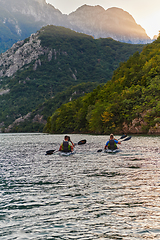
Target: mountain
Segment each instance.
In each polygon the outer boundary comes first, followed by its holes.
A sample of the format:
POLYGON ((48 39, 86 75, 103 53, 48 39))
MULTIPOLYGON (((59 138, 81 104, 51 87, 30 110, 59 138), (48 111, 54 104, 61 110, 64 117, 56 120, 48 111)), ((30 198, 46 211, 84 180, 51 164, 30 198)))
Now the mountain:
POLYGON ((5 51, 18 41, 23 40, 28 37, 33 33, 36 33, 40 28, 49 24, 60 26, 69 27, 70 25, 67 19, 67 16, 62 14, 59 10, 55 9, 52 5, 46 4, 46 0, 0 0, 0 53, 5 51))
POLYGON ((138 25, 130 14, 118 8, 112 8, 105 10, 99 6, 91 6, 85 5, 79 8, 74 12, 68 15, 62 13, 44 0, 0 0, 0 53, 5 51, 9 48, 16 42, 24 39, 28 37, 33 33, 35 33, 42 27, 48 25, 62 26, 73 30, 79 32, 91 35, 95 38, 105 38, 110 37, 118 41, 137 44, 141 43, 145 44, 151 42, 151 40, 147 35, 144 29, 139 25, 138 25))
MULTIPOLYGON (((50 25, 43 28, 35 34, 33 34, 27 39, 17 42, 8 50, 0 55, 0 124, 1 128, 6 128, 17 119, 22 118, 36 108, 40 104, 51 98, 55 98, 57 94, 81 83, 92 83, 103 84, 110 80, 114 71, 119 66, 120 62, 126 61, 129 57, 137 51, 141 52, 144 45, 136 45, 118 42, 111 39, 94 39, 91 36, 76 32, 63 27, 58 27, 50 25)), ((72 98, 72 93, 69 98, 72 98)))
POLYGON ((105 10, 100 6, 94 6, 96 7, 84 5, 69 15, 69 19, 71 23, 72 24, 76 25, 77 29, 73 29, 93 36, 95 38, 106 38, 110 37, 118 41, 130 43, 146 43, 150 42, 150 38, 147 36, 145 31, 140 25, 136 24, 136 23, 133 17, 127 12, 119 8, 114 7, 109 9, 105 10))
POLYGON ((82 133, 86 132, 100 134, 110 134, 111 132, 115 134, 160 134, 160 36, 158 39, 152 43, 144 47, 144 48, 140 54, 137 52, 126 61, 120 65, 118 69, 114 73, 112 79, 103 86, 99 86, 91 92, 82 97, 63 105, 49 118, 45 127, 45 132, 56 133, 82 133))

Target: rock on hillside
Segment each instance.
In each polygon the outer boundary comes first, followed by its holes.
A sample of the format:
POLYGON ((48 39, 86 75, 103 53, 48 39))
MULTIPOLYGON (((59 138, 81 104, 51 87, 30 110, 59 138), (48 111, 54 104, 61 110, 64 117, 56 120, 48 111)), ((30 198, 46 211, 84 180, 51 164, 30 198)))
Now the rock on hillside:
MULTIPOLYGON (((40 55, 43 55, 47 53, 50 54, 49 49, 45 48, 44 49, 41 45, 41 41, 38 38, 38 33, 34 34, 32 34, 28 42, 23 41, 23 40, 16 43, 8 50, 0 55, 0 77, 10 77, 19 70, 25 65, 30 63, 34 60, 37 60, 40 55)), ((36 64, 42 64, 38 61, 39 62, 35 62, 34 69, 36 66, 36 64)))

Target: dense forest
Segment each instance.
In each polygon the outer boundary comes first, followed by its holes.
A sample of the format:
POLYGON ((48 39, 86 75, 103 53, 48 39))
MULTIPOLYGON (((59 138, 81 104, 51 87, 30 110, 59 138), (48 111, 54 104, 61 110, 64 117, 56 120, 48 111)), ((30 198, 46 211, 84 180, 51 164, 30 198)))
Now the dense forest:
POLYGON ((94 90, 98 84, 99 83, 93 83, 89 82, 87 83, 82 83, 78 85, 72 87, 68 87, 68 89, 57 94, 52 98, 50 98, 41 104, 38 105, 35 110, 32 110, 31 114, 26 118, 22 121, 17 124, 16 123, 16 122, 11 125, 13 125, 10 130, 10 132, 43 132, 43 129, 48 118, 53 112, 63 104, 76 99, 81 96, 83 96, 87 93, 88 93, 94 90), (41 117, 42 121, 37 121, 37 117, 41 117))
MULTIPOLYGON (((117 68, 121 62, 125 61, 137 51, 140 53, 145 45, 135 45, 117 42, 111 39, 94 39, 90 36, 72 31, 63 27, 50 26, 46 26, 39 31, 37 36, 41 41, 41 45, 44 50, 48 49, 52 50, 52 58, 48 59, 48 55, 44 53, 35 61, 25 65, 20 69, 11 77, 1 77, 0 90, 0 125, 3 130, 11 124, 17 119, 24 116, 30 112, 34 111, 39 105, 50 99, 54 98, 59 93, 79 84, 88 82, 93 83, 103 84, 112 78, 113 73, 117 68), (36 70, 34 67, 36 61, 38 62, 36 70)), ((30 38, 23 40, 26 45, 30 42, 30 38)), ((49 113, 48 117, 53 113, 49 113)))
POLYGON ((112 79, 103 86, 99 86, 94 90, 83 97, 79 98, 74 101, 66 103, 56 110, 48 120, 45 131, 50 133, 79 132, 102 133, 100 134, 113 132, 116 133, 160 133, 160 36, 156 41, 149 45, 145 46, 143 50, 140 54, 137 52, 129 58, 127 62, 122 63, 114 73, 112 79))

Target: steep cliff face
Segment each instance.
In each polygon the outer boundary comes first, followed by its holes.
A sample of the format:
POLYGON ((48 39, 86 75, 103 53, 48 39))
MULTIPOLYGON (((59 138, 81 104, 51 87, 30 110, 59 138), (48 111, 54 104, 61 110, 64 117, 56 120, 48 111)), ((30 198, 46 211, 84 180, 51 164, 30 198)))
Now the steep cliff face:
MULTIPOLYGON (((23 41, 23 40, 16 43, 8 50, 0 55, 0 77, 10 77, 19 70, 25 65, 30 63, 34 60, 37 60, 39 56, 43 55, 47 53, 50 55, 49 49, 45 48, 44 49, 41 45, 41 41, 38 38, 38 33, 34 34, 33 33, 27 42, 23 41)), ((36 68, 37 64, 41 65, 39 61, 36 61, 34 66, 34 70, 36 70, 36 68)))
POLYGON ((34 33, 42 27, 48 25, 53 25, 66 27, 76 31, 91 35, 97 38, 105 38, 110 37, 116 40, 129 43, 146 43, 151 42, 144 29, 136 23, 132 16, 128 13, 118 8, 111 8, 106 10, 99 6, 91 6, 85 5, 79 8, 74 12, 68 15, 63 14, 57 9, 55 9, 51 4, 47 4, 45 0, 0 0, 0 31, 1 37, 0 48, 0 52, 4 51, 8 48, 12 46, 12 44, 20 40, 22 40, 34 33))

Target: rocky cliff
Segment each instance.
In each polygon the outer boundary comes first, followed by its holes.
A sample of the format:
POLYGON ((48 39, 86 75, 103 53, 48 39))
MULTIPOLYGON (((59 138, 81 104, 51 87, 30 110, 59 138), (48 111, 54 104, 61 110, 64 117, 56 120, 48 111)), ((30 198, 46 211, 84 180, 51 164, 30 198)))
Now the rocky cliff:
MULTIPOLYGON (((10 77, 24 66, 30 63, 34 60, 37 60, 39 56, 43 55, 48 53, 48 58, 50 61, 51 55, 50 50, 41 46, 41 42, 38 38, 38 33, 34 34, 32 34, 27 42, 23 40, 16 43, 8 50, 0 55, 0 77, 10 77)), ((36 70, 37 65, 41 65, 40 60, 36 61, 35 62, 33 69, 36 70)))

